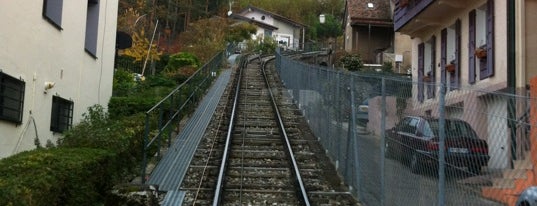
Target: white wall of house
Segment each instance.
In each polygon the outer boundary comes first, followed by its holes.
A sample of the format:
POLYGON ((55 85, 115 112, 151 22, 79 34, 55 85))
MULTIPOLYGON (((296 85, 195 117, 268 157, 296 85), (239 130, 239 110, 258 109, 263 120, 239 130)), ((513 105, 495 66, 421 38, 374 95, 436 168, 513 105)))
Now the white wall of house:
POLYGON ((35 148, 34 140, 37 134, 41 144, 45 146, 47 139, 55 143, 61 134, 50 132, 52 97, 56 95, 74 102, 73 109, 73 125, 80 121, 83 114, 89 106, 100 104, 106 107, 112 94, 112 84, 114 65, 114 55, 118 4, 118 0, 99 1, 99 18, 97 38, 97 47, 95 57, 85 51, 87 1, 63 1, 61 30, 49 23, 43 16, 43 1, 21 0, 2 2, 0 9, 0 25, 2 29, 0 33, 0 70, 7 75, 22 79, 25 83, 23 114, 22 123, 18 125, 10 122, 0 120, 0 158, 9 156, 22 151, 35 148), (54 87, 45 92, 45 82, 55 82, 54 87), (35 124, 30 120, 35 119, 35 124))
MULTIPOLYGON (((279 29, 272 31, 272 37, 277 41, 282 41, 287 42, 290 48, 295 48, 299 47, 299 41, 300 29, 289 24, 275 19, 270 15, 257 11, 252 11, 241 14, 250 19, 252 19, 274 26, 279 29)), ((264 30, 258 26, 257 34, 264 34, 264 30)))

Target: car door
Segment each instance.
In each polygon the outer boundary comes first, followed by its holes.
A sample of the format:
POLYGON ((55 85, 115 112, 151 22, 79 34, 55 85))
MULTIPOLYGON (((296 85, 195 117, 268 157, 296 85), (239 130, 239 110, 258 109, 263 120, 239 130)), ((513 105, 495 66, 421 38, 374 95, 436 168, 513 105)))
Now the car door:
POLYGON ((416 148, 417 144, 416 132, 420 121, 419 118, 411 117, 407 117, 404 122, 405 124, 403 128, 398 132, 400 138, 402 149, 405 155, 406 156, 410 155, 416 148))

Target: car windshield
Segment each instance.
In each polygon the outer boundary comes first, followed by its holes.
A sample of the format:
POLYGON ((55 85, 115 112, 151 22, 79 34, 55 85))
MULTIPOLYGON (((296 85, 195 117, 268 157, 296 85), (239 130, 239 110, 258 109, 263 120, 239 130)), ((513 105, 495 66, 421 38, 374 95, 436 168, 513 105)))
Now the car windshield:
MULTIPOLYGON (((473 138, 477 138, 477 136, 475 132, 468 123, 458 120, 446 120, 445 123, 445 128, 446 138, 454 138, 463 136, 464 137, 473 138)), ((433 136, 438 137, 439 135, 439 121, 437 120, 429 120, 427 124, 424 125, 424 136, 428 136, 431 137, 433 136)))

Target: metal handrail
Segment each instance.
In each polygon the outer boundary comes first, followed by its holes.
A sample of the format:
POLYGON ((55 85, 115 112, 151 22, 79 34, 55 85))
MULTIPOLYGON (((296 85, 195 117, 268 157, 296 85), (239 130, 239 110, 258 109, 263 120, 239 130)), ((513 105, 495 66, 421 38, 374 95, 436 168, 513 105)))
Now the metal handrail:
POLYGON ((210 84, 214 79, 214 73, 220 66, 224 58, 224 52, 221 51, 215 55, 204 65, 193 74, 189 78, 179 85, 166 96, 147 111, 145 113, 145 129, 143 138, 141 181, 144 185, 146 180, 147 156, 148 151, 156 141, 157 143, 157 157, 160 158, 160 153, 163 133, 168 129, 168 141, 167 147, 171 147, 171 131, 169 128, 177 118, 188 106, 196 104, 199 100, 195 99, 197 93, 202 89, 205 84, 210 84), (151 119, 155 113, 158 113, 157 128, 151 128, 152 123, 154 123, 151 119), (186 89, 186 98, 182 104, 179 103, 181 96, 186 89), (154 136, 150 137, 150 131, 158 131, 154 136), (163 122, 165 113, 168 114, 166 122, 163 122), (197 77, 204 77, 198 82, 196 82, 197 77), (194 89, 190 90, 189 86, 194 86, 194 89))

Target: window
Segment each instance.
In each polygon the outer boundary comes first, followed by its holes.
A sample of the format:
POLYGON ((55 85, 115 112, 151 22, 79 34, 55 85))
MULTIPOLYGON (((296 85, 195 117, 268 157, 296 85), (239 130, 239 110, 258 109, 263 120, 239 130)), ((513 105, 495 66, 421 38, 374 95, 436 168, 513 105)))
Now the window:
POLYGON ((424 43, 420 43, 418 46, 418 100, 419 102, 423 102, 424 98, 424 85, 423 81, 424 73, 424 50, 425 46, 424 43))
POLYGON ((98 34, 99 12, 99 0, 88 0, 87 16, 86 21, 85 47, 85 50, 94 57, 98 56, 97 55, 97 44, 98 34))
POLYGON ((411 134, 415 134, 419 120, 415 118, 408 117, 404 119, 403 119, 396 128, 396 130, 402 132, 411 134))
POLYGON ((427 99, 434 98, 435 94, 435 60, 436 56, 435 51, 436 37, 432 36, 429 40, 425 42, 418 45, 418 83, 419 81, 418 88, 418 101, 423 103, 424 99, 425 86, 426 87, 427 99))
POLYGON ((52 24, 59 29, 61 29, 62 13, 63 4, 63 0, 44 0, 43 7, 43 17, 52 24))
POLYGON ((435 97, 436 84, 436 71, 435 67, 436 63, 436 36, 432 36, 430 40, 425 44, 425 75, 430 77, 429 82, 427 86, 427 98, 430 99, 435 97))
POLYGON ((479 74, 479 79, 482 80, 493 76, 494 74, 494 34, 494 0, 488 0, 487 3, 469 13, 469 73, 468 80, 470 84, 475 84, 477 75, 479 74), (478 48, 484 50, 484 56, 478 54, 483 54, 483 52, 478 52, 478 48))
POLYGON ((51 117, 51 121, 50 130, 54 132, 58 132, 61 133, 71 128, 73 116, 73 102, 69 100, 64 99, 58 96, 53 96, 52 108, 51 117))
POLYGON ((24 100, 25 82, 10 76, 0 71, 0 119, 8 121, 19 124, 22 122, 24 100))
POLYGON ((446 80, 449 75, 449 86, 450 90, 454 90, 460 87, 460 53, 461 35, 460 20, 457 20, 454 24, 449 27, 442 30, 441 33, 441 83, 447 83, 446 80))

